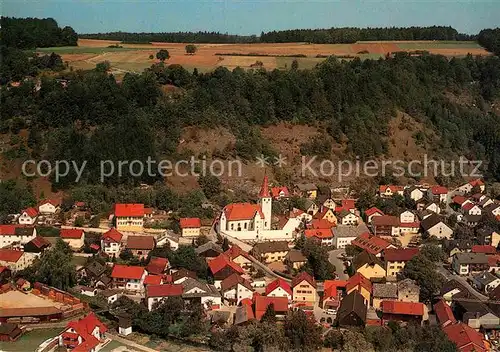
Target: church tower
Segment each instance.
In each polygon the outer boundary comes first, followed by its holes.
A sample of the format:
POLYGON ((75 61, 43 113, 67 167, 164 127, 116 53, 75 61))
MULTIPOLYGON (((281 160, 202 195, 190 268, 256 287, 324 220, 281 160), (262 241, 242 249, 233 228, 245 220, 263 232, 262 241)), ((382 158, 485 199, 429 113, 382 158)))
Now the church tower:
POLYGON ((261 208, 264 216, 263 227, 264 230, 271 230, 272 212, 272 198, 269 192, 269 188, 268 179, 267 175, 265 175, 263 181, 259 194, 261 208))

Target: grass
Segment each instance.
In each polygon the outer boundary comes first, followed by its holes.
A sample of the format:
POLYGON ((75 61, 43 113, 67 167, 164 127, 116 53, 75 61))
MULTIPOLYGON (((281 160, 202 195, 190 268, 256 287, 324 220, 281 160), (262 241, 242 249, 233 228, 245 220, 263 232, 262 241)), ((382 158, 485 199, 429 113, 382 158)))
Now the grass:
POLYGON ((86 257, 81 256, 77 256, 73 255, 72 259, 72 263, 73 263, 77 266, 81 266, 85 265, 86 262, 88 258, 86 257))
MULTIPOLYGON (((109 342, 106 346, 99 351, 103 352, 111 352, 115 349, 121 347, 126 347, 126 346, 115 340, 114 340, 110 342, 109 342)), ((130 351, 136 351, 128 347, 127 348, 127 350, 130 351)))
POLYGON ((49 328, 47 329, 36 329, 26 333, 21 336, 17 341, 13 342, 0 342, 0 351, 10 352, 14 352, 35 351, 41 343, 50 338, 54 337, 59 334, 62 330, 62 328, 49 328))
POLYGON ((84 47, 75 46, 71 47, 55 47, 41 48, 37 48, 37 52, 47 53, 51 53, 53 52, 57 54, 100 54, 108 52, 132 51, 145 50, 151 50, 151 48, 130 48, 126 47, 122 48, 95 47, 84 47))
POLYGON ((402 43, 397 43, 397 46, 403 49, 463 49, 482 48, 479 44, 475 42, 466 42, 440 41, 438 42, 424 42, 402 43))

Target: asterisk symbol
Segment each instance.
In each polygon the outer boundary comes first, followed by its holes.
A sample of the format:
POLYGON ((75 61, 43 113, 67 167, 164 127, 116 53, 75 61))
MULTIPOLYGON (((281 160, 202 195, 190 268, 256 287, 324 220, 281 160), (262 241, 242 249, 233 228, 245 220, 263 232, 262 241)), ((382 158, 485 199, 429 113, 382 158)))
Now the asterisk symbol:
POLYGON ((269 164, 268 160, 268 157, 261 154, 261 155, 256 157, 257 161, 256 162, 257 166, 261 167, 262 168, 267 167, 265 166, 269 164))
POLYGON ((287 165, 287 157, 281 154, 280 153, 278 157, 274 157, 275 161, 275 163, 274 164, 281 168, 282 167, 287 165))

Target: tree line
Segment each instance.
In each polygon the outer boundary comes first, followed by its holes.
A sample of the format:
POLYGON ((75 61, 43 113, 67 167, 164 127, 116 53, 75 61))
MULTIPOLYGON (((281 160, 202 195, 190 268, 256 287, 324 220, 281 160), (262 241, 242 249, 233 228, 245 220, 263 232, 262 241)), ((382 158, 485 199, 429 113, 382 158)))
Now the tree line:
POLYGON ((67 26, 60 28, 55 20, 51 18, 40 19, 36 18, 22 18, 4 17, 2 16, 0 21, 2 30, 2 45, 23 49, 32 49, 40 47, 77 46, 78 35, 71 26, 67 26))
POLYGON ((500 28, 493 29, 485 29, 480 32, 477 39, 479 43, 489 51, 493 53, 498 56, 500 56, 500 28))

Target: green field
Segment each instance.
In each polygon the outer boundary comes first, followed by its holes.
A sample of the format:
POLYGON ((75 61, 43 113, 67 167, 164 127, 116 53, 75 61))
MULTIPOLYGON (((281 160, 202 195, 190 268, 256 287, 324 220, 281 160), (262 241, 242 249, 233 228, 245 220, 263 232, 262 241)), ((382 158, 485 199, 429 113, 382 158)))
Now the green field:
POLYGON ((37 48, 36 50, 37 52, 46 53, 51 53, 53 52, 57 54, 99 54, 111 52, 137 51, 142 50, 151 50, 151 48, 135 48, 127 47, 119 48, 97 47, 73 46, 71 47, 59 47, 37 48))
POLYGON ((36 329, 26 333, 21 336, 17 341, 13 342, 0 342, 0 351, 5 352, 20 352, 35 351, 41 343, 50 338, 54 337, 59 334, 62 330, 62 328, 50 328, 48 329, 36 329))

